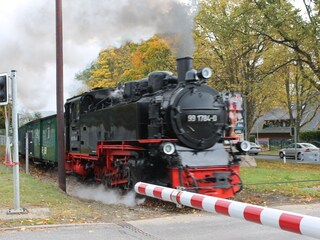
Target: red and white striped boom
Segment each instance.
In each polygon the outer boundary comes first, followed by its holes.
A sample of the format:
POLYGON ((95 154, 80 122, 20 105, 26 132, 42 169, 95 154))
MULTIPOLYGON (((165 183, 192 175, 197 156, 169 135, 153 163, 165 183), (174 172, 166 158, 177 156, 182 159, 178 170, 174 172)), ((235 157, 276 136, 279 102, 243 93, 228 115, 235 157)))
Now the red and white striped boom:
POLYGON ((304 215, 259 206, 208 196, 174 189, 140 182, 135 184, 135 191, 140 194, 166 201, 198 209, 204 210, 209 212, 221 214, 269 226, 303 235, 309 236, 320 239, 320 218, 304 215))

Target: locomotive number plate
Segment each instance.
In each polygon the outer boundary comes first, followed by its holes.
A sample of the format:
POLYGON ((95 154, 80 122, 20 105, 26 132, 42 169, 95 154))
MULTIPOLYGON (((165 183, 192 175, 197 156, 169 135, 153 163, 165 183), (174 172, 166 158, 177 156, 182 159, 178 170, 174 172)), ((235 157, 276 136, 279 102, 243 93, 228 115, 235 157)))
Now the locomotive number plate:
POLYGON ((216 122, 217 120, 217 115, 211 114, 190 114, 188 115, 187 116, 187 122, 216 122))

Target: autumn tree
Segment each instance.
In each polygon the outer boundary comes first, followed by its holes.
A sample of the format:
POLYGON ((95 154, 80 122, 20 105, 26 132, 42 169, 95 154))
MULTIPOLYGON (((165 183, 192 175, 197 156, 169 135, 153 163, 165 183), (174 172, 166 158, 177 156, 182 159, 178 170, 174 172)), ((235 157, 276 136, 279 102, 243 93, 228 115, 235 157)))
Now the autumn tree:
POLYGON ((137 44, 129 42, 118 48, 111 48, 101 51, 97 59, 86 69, 77 75, 77 79, 85 81, 91 88, 102 87, 114 87, 121 82, 140 79, 147 76, 150 72, 158 70, 166 70, 173 71, 174 58, 167 41, 159 36, 155 36, 146 41, 142 41, 141 44, 137 44))
POLYGON ((137 46, 137 47, 131 56, 131 69, 123 74, 128 80, 135 79, 139 79, 147 76, 150 72, 159 70, 163 70, 174 71, 175 69, 175 60, 168 43, 165 39, 158 36, 155 36, 150 39, 137 46))
POLYGON ((5 112, 4 107, 0 107, 0 129, 4 129, 5 127, 5 112))
POLYGON ((0 129, 4 129, 5 127, 5 122, 4 111, 1 107, 0 112, 0 116, 1 114, 0 121, 0 129))
POLYGON ((131 55, 134 51, 138 45, 129 42, 124 45, 120 48, 111 48, 104 50, 100 51, 98 58, 86 69, 80 73, 76 75, 76 79, 85 81, 88 86, 92 88, 103 87, 115 87, 120 80, 124 72, 130 69, 131 65, 130 61, 131 55))

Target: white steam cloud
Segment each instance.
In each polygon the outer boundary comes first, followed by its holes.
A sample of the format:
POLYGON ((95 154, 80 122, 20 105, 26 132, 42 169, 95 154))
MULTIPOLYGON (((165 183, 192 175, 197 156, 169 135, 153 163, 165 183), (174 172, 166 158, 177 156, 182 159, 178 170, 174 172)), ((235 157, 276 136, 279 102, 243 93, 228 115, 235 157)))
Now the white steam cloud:
MULTIPOLYGON (((64 70, 64 80, 65 98, 70 97, 78 93, 81 86, 79 82, 74 80, 75 74, 85 68, 98 54, 101 49, 111 46, 119 46, 126 41, 133 41, 137 42, 147 39, 156 33, 165 34, 178 34, 180 41, 176 49, 177 57, 193 56, 193 22, 196 6, 189 3, 183 3, 179 0, 97 0, 93 1, 85 0, 69 0, 63 2, 64 70)), ((49 0, 17 0, 13 1, 0 1, 0 24, 1 34, 0 51, 1 55, 0 72, 9 72, 13 69, 17 70, 18 86, 18 92, 20 100, 20 108, 31 111, 50 110, 55 110, 56 96, 55 83, 56 79, 55 64, 55 1, 49 0)))
POLYGON ((69 195, 77 197, 83 199, 87 200, 91 200, 101 202, 105 204, 120 204, 125 205, 129 207, 132 207, 141 204, 146 200, 144 199, 139 199, 135 197, 136 195, 134 191, 128 192, 129 193, 123 195, 119 193, 119 191, 110 189, 106 190, 104 186, 102 184, 98 185, 93 185, 89 186, 87 185, 83 185, 79 183, 75 183, 73 180, 73 183, 69 184, 68 183, 68 187, 67 191, 69 195))

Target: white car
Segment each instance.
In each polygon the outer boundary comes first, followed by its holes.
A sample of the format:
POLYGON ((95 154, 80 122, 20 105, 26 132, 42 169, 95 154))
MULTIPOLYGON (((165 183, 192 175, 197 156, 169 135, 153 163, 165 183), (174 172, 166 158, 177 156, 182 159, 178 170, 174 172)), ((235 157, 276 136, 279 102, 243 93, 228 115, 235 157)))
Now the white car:
POLYGON ((280 159, 281 158, 283 158, 285 154, 286 157, 293 157, 298 159, 296 160, 302 160, 303 156, 309 154, 313 154, 317 156, 319 155, 319 148, 318 148, 312 144, 308 143, 298 143, 296 144, 292 143, 286 148, 281 149, 279 152, 280 159))
POLYGON ((250 151, 249 149, 248 154, 252 154, 257 155, 261 152, 261 147, 255 143, 254 142, 250 142, 250 151))

